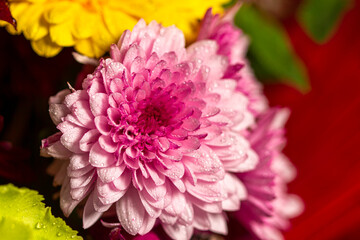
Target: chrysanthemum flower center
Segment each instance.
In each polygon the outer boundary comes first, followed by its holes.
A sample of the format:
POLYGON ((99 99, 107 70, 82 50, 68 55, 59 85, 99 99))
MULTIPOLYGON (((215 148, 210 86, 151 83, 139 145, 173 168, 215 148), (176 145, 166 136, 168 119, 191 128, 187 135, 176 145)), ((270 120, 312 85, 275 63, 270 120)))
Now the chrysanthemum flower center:
POLYGON ((113 141, 123 146, 135 148, 140 151, 146 149, 152 151, 156 149, 154 142, 156 138, 167 137, 174 130, 182 126, 182 120, 176 120, 176 116, 184 109, 185 104, 176 97, 172 95, 172 90, 162 89, 159 88, 152 92, 150 96, 138 102, 136 101, 128 101, 123 103, 116 109, 113 108, 109 116, 113 141))

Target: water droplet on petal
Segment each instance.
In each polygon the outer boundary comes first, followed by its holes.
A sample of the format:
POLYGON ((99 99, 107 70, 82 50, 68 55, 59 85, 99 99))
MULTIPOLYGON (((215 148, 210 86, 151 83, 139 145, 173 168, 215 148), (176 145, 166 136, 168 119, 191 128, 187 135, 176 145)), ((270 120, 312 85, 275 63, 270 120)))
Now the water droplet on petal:
POLYGON ((41 229, 43 226, 44 225, 40 222, 37 222, 35 226, 36 229, 41 229))

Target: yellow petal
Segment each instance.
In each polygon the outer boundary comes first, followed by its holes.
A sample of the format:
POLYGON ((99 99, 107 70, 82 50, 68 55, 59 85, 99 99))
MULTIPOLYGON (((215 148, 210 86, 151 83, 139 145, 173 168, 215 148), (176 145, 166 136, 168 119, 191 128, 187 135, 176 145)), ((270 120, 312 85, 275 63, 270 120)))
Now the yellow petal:
POLYGON ((42 4, 38 5, 31 5, 28 11, 31 12, 31 17, 29 17, 26 24, 23 28, 24 36, 28 39, 34 40, 38 40, 44 37, 48 34, 48 23, 44 20, 42 16, 43 12, 43 7, 39 6, 42 4))
POLYGON ((56 44, 51 41, 49 35, 48 35, 43 38, 36 41, 32 41, 31 44, 31 45, 33 49, 38 55, 46 57, 52 57, 56 55, 61 51, 62 47, 56 44))
POLYGON ((101 49, 97 44, 96 45, 90 37, 89 39, 85 39, 77 40, 74 49, 75 47, 75 50, 84 55, 93 58, 98 58, 102 56, 105 52, 105 50, 101 49))
POLYGON ((100 19, 100 16, 94 13, 91 13, 85 9, 74 16, 74 21, 72 31, 73 36, 79 39, 83 39, 91 37, 94 31, 94 27, 100 19))
POLYGON ((52 41, 58 45, 63 46, 73 46, 75 43, 71 30, 72 28, 72 23, 71 21, 67 21, 60 24, 52 25, 50 27, 50 36, 52 41))
POLYGON ((59 2, 55 2, 52 4, 48 4, 48 5, 44 12, 44 17, 46 21, 52 24, 58 24, 67 21, 72 18, 73 18, 76 13, 76 10, 79 9, 79 5, 76 3, 65 1, 61 1, 63 2, 57 1, 59 2))
POLYGON ((8 23, 8 22, 0 20, 0 27, 5 27, 7 31, 11 34, 16 35, 22 33, 20 32, 15 30, 14 26, 13 25, 8 23))
POLYGON ((119 39, 124 30, 129 29, 131 30, 135 25, 137 21, 138 20, 120 11, 116 11, 107 7, 104 7, 103 12, 104 19, 106 26, 110 33, 115 39, 119 39))
POLYGON ((23 20, 23 16, 27 17, 26 16, 25 12, 28 10, 31 5, 29 3, 25 2, 13 2, 15 3, 11 3, 9 6, 12 16, 16 19, 17 23, 17 30, 16 32, 14 28, 7 28, 8 32, 12 34, 17 34, 23 31, 23 30, 26 25, 27 21, 25 20, 23 20))
POLYGON ((105 25, 104 21, 100 21, 96 24, 96 28, 92 38, 95 44, 102 49, 107 50, 109 49, 111 44, 114 43, 118 42, 118 38, 113 37, 105 25))

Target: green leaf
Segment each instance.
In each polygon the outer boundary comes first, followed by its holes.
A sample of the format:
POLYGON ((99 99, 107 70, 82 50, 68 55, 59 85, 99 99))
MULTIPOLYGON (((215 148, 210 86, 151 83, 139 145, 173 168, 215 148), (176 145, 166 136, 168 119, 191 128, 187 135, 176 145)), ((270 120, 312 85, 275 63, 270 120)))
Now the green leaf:
POLYGON ((42 203, 43 197, 36 192, 36 191, 25 188, 18 188, 10 184, 0 186, 0 235, 2 240, 56 240, 70 239, 77 240, 81 240, 81 237, 77 236, 77 232, 68 227, 64 221, 60 218, 57 218, 52 215, 50 207, 45 207, 45 203, 42 203))
POLYGON ((248 55, 252 66, 257 77, 261 80, 276 80, 296 87, 303 91, 308 90, 309 86, 304 66, 294 52, 284 29, 278 24, 262 15, 257 9, 247 4, 243 4, 235 17, 235 24, 241 28, 250 38, 250 43, 248 55))
POLYGON ((301 24, 312 38, 319 43, 323 43, 329 39, 334 32, 343 14, 350 4, 352 0, 304 0, 300 7, 297 15, 298 19, 301 24))

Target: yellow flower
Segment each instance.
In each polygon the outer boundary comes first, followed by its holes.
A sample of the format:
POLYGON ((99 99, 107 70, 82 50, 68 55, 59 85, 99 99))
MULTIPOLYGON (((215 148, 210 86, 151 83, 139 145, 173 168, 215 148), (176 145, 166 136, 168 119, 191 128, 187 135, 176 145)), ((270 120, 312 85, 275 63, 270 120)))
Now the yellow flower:
POLYGON ((136 22, 141 18, 148 22, 152 20, 156 20, 166 26, 175 24, 182 30, 183 30, 187 40, 193 40, 198 25, 198 21, 203 15, 208 7, 213 7, 213 12, 221 12, 221 5, 229 1, 227 0, 172 0, 168 1, 164 0, 150 0, 146 1, 136 0, 9 0, 9 5, 12 15, 17 21, 18 32, 13 27, 6 22, 0 21, 0 26, 5 26, 10 33, 15 34, 19 34, 23 31, 24 36, 31 41, 31 44, 36 53, 42 56, 49 57, 57 55, 63 47, 69 47, 74 46, 75 50, 84 55, 91 57, 100 57, 108 50, 110 45, 117 42, 122 32, 127 29, 132 29, 136 22))

